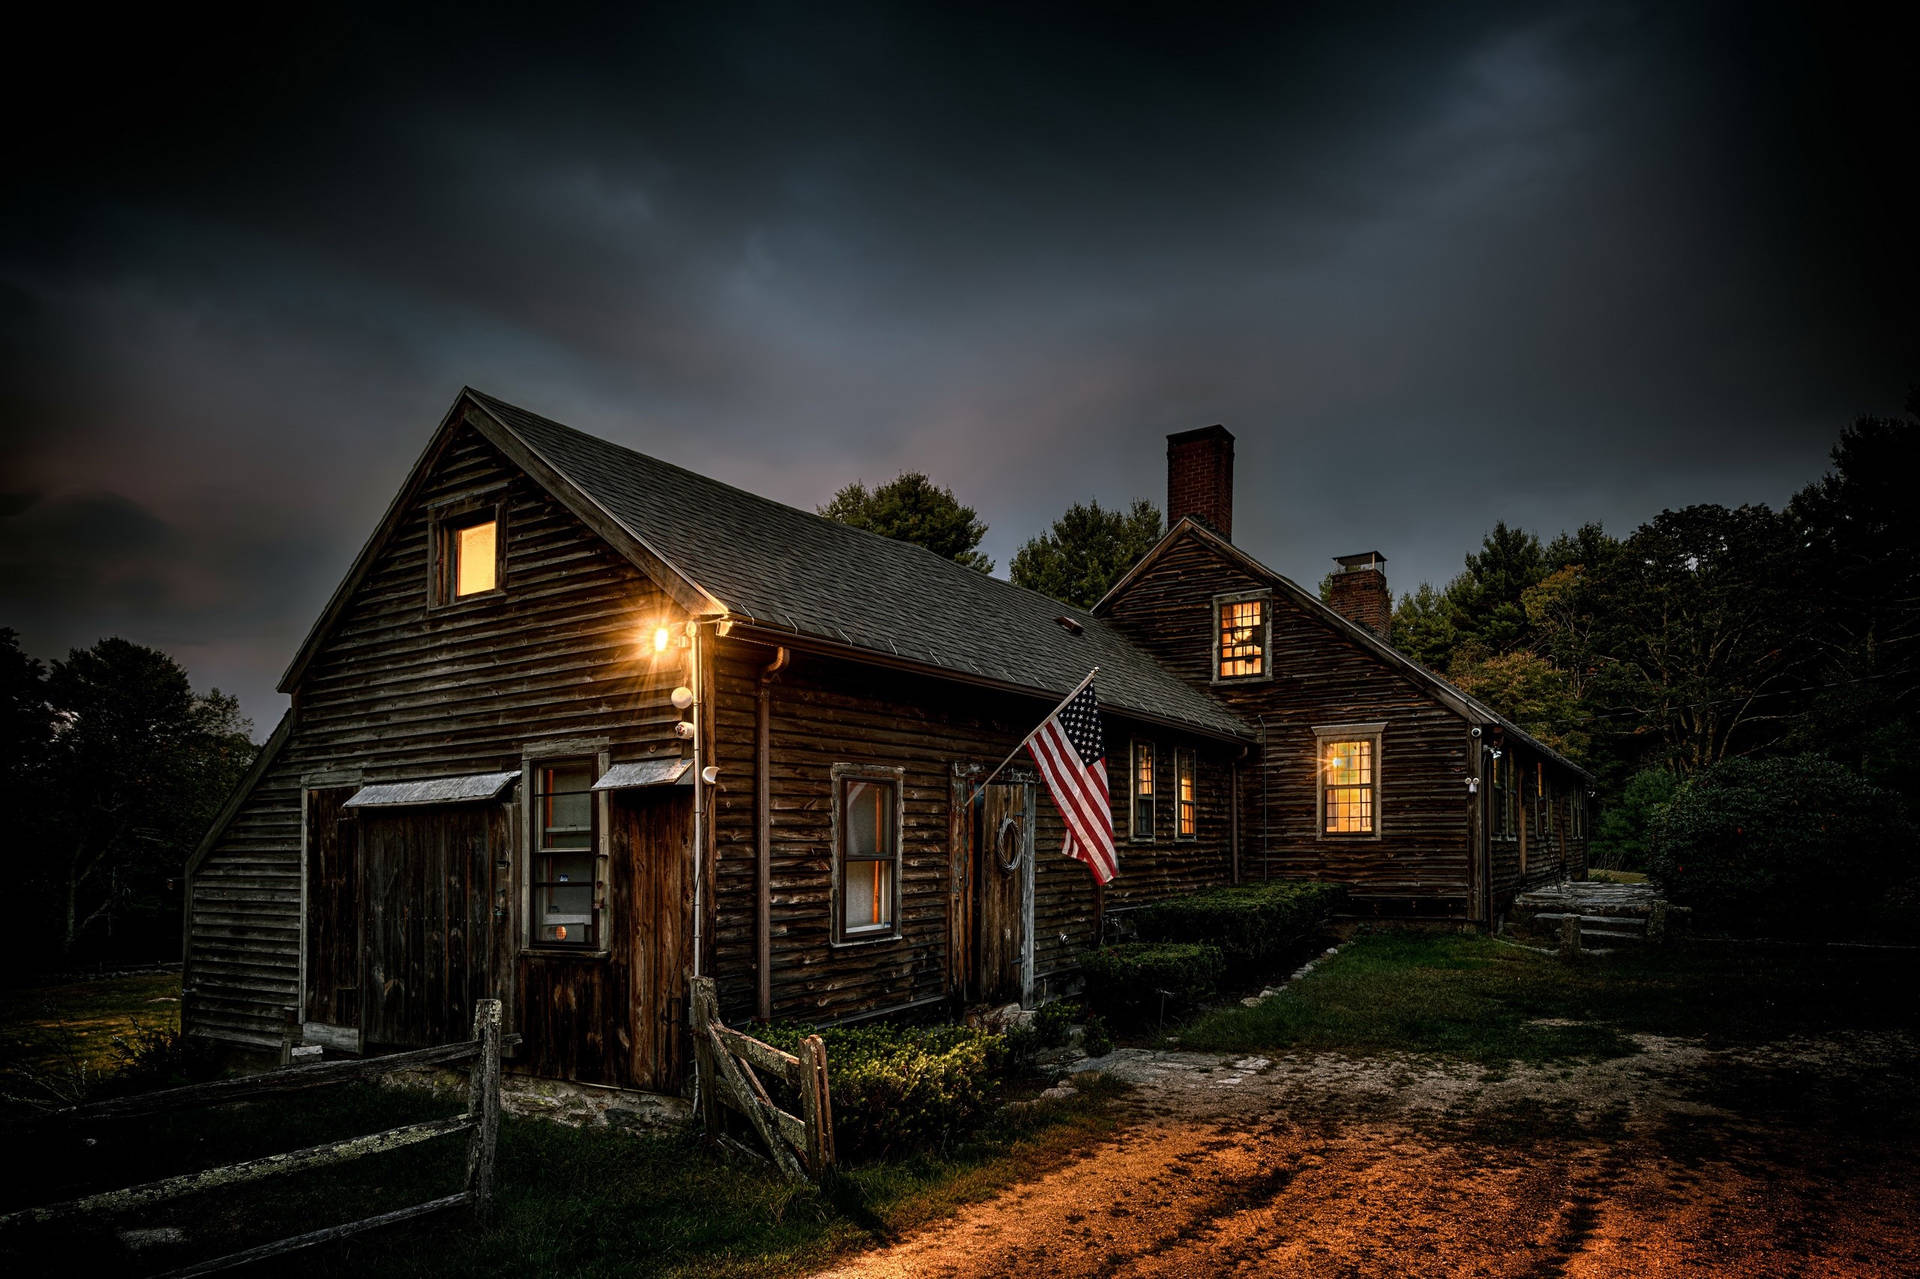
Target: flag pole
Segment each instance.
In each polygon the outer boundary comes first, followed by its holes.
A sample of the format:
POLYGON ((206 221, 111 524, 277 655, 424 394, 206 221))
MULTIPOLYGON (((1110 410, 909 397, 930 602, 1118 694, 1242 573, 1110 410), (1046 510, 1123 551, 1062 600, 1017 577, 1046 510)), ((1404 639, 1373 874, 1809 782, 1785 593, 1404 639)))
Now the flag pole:
POLYGON ((981 793, 986 785, 1012 762, 1047 722, 1092 682, 1100 670, 1097 666, 1064 697, 1021 741, 1005 759, 975 785, 969 797, 969 803, 981 793))

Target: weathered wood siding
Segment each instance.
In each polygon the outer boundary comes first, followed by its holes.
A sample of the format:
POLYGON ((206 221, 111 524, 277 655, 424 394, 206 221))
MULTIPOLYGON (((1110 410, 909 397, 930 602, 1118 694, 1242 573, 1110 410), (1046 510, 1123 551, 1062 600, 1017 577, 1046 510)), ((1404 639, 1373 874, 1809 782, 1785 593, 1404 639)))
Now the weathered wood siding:
POLYGON ((1583 781, 1548 762, 1547 777, 1551 789, 1543 806, 1536 796, 1532 780, 1539 756, 1522 745, 1508 747, 1527 782, 1520 794, 1520 821, 1514 838, 1494 838, 1492 852, 1494 914, 1503 915, 1516 894, 1570 879, 1584 879, 1587 872, 1587 839, 1572 837, 1572 808, 1583 781))
MULTIPOLYGON (((991 769, 1051 708, 1042 700, 1001 694, 800 651, 771 687, 772 983, 774 1017, 824 1021, 941 1002, 951 996, 950 924, 962 823, 955 805, 955 766, 991 769), (832 768, 835 763, 873 764, 904 769, 902 935, 899 939, 834 946, 831 926, 832 768)), ((755 1009, 756 826, 754 809, 755 705, 759 676, 773 649, 737 638, 721 642, 715 660, 715 762, 721 773, 714 806, 716 855, 712 955, 723 1007, 729 1019, 746 1020, 755 1009)), ((1108 890, 1109 907, 1227 881, 1230 864, 1226 785, 1233 749, 1162 732, 1157 738, 1169 752, 1176 740, 1199 750, 1202 814, 1199 840, 1173 841, 1171 771, 1162 785, 1167 839, 1152 846, 1122 846, 1122 875, 1108 890)), ((1043 998, 1076 968, 1078 954, 1094 941, 1096 899, 1088 870, 1060 854, 1064 827, 1043 786, 1037 788, 1034 991, 1043 998)), ((1142 730, 1110 715, 1105 723, 1116 820, 1124 831, 1125 741, 1142 730)))
POLYGON ((1317 877, 1347 883, 1357 909, 1387 914, 1470 915, 1467 776, 1471 755, 1466 722, 1412 677, 1389 666, 1324 619, 1273 588, 1271 617, 1272 679, 1213 684, 1214 598, 1221 594, 1268 589, 1272 581, 1251 575, 1192 538, 1171 546, 1157 563, 1106 611, 1107 618, 1168 668, 1220 698, 1262 731, 1260 757, 1243 770, 1242 877, 1317 877), (1321 836, 1319 829, 1319 761, 1315 725, 1382 722, 1377 798, 1378 838, 1321 836))
MULTIPOLYGON (((657 660, 643 642, 656 622, 685 620, 654 585, 465 426, 453 431, 299 686, 286 743, 192 878, 186 1024, 197 1033, 262 1044, 278 1042, 283 1007, 301 1004, 302 793, 308 784, 333 796, 360 783, 520 769, 525 748, 558 741, 598 742, 617 761, 682 750, 667 692, 687 677, 685 649, 671 648, 657 660), (506 500, 504 593, 428 609, 428 506, 498 492, 506 500)), ((540 961, 540 991, 599 983, 605 960, 566 958, 540 961)), ((523 910, 524 856, 516 855, 507 900, 516 915, 523 910)), ((615 946, 635 945, 630 911, 614 912, 615 946)), ((618 1076, 606 1062, 583 1061, 571 1067, 581 1078, 618 1076)), ((309 903, 313 912, 344 908, 337 900, 309 903)))

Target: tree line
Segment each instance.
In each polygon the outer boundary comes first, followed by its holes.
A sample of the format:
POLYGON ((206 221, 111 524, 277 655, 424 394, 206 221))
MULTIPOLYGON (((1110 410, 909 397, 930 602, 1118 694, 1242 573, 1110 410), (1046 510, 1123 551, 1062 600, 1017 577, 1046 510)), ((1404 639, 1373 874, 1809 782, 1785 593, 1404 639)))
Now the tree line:
MULTIPOLYGON (((1728 758, 1816 754, 1854 771, 1872 786, 1920 797, 1920 768, 1911 749, 1920 685, 1920 507, 1910 490, 1920 473, 1920 393, 1914 391, 1904 417, 1861 417, 1841 433, 1827 470, 1778 510, 1759 504, 1668 509, 1621 536, 1591 523, 1544 541, 1532 531, 1497 521, 1452 581, 1403 594, 1392 615, 1391 640, 1398 648, 1593 771, 1600 780, 1596 854, 1632 860, 1649 814, 1686 779, 1728 758)), ((1012 582, 1088 608, 1159 539, 1162 517, 1142 499, 1124 511, 1077 503, 1013 557, 1012 582)), ((948 540, 922 544, 987 572, 993 568, 975 549, 987 530, 974 511, 917 472, 884 486, 844 488, 821 513, 889 535, 921 540, 913 531, 934 522, 949 532, 948 540)))

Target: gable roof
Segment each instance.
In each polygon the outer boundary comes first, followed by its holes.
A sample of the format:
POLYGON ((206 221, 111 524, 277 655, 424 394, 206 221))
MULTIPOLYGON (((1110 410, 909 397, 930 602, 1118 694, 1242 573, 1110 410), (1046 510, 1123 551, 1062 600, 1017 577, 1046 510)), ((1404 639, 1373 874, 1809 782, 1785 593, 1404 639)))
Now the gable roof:
POLYGON ((282 680, 282 691, 290 691, 368 570, 378 548, 398 525, 446 438, 462 422, 470 425, 695 615, 716 616, 850 655, 1041 697, 1066 695, 1097 665, 1101 704, 1132 717, 1239 741, 1252 740, 1252 729, 1222 704, 1177 678, 1095 615, 959 565, 919 546, 848 527, 592 436, 466 387, 282 680), (1081 625, 1077 635, 1056 622, 1063 615, 1081 625))
POLYGON ((1189 516, 1178 523, 1095 604, 1094 613, 1103 616, 1114 601, 1129 591, 1182 536, 1191 536, 1253 576, 1268 581, 1337 632, 1426 686, 1445 704, 1470 722, 1492 724, 1591 782, 1594 775, 1558 751, 1551 748, 1503 716, 1335 610, 1319 598, 1218 535, 1204 523, 1189 516))

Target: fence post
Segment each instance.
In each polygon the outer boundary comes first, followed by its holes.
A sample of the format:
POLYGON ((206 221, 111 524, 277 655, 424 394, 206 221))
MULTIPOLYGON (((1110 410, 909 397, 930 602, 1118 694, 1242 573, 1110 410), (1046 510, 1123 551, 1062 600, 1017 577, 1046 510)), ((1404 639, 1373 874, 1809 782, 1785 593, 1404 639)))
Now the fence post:
POLYGON ((721 1135, 722 1123, 718 1105, 716 1071, 710 1041, 709 1027, 716 1014, 711 978, 690 977, 689 1012, 687 1029, 692 1040, 696 1061, 696 1085, 705 1134, 709 1140, 715 1140, 721 1135))
POLYGON ((466 1188, 475 1214, 484 1214, 490 1202, 500 1113, 501 1002, 496 999, 483 999, 476 1004, 472 1037, 478 1042, 478 1051, 471 1068, 469 1082, 468 1117, 477 1122, 468 1145, 466 1188))
POLYGON ((282 1040, 280 1050, 280 1065, 284 1067, 294 1063, 294 1048, 300 1044, 302 1039, 302 1026, 299 1006, 283 1006, 282 1011, 282 1040))
POLYGON ((818 1182, 835 1162, 832 1113, 824 1043, 816 1034, 803 1039, 799 1049, 800 1069, 799 1090, 808 1139, 807 1162, 809 1171, 818 1182))

